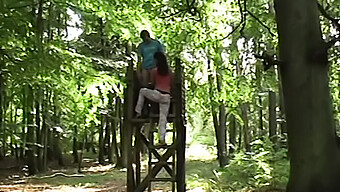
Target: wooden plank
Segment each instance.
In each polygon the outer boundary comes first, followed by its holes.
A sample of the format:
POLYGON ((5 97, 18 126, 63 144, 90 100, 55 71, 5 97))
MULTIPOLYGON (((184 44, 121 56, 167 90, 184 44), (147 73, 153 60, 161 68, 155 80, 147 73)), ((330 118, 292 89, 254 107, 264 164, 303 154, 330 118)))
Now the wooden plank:
POLYGON ((150 181, 157 182, 176 182, 176 179, 174 178, 152 178, 154 179, 150 179, 150 181))
MULTIPOLYGON (((141 192, 145 190, 149 183, 151 179, 155 178, 155 177, 159 172, 161 169, 161 168, 165 167, 165 166, 161 164, 157 164, 152 168, 150 173, 146 176, 139 186, 138 185, 135 191, 137 192, 141 192)), ((172 150, 168 150, 160 159, 160 161, 167 161, 167 159, 169 159, 173 153, 173 148, 172 150)))
POLYGON ((132 164, 133 164, 132 143, 132 133, 133 133, 132 129, 133 129, 131 121, 132 116, 133 112, 133 86, 132 82, 133 72, 132 64, 133 66, 132 60, 129 64, 127 71, 127 93, 126 98, 124 98, 128 100, 123 102, 127 102, 127 106, 125 116, 126 114, 125 118, 127 118, 125 122, 126 124, 125 129, 125 133, 128 135, 125 137, 127 144, 127 164, 127 191, 134 191, 135 187, 135 183, 134 172, 132 164))
MULTIPOLYGON (((163 164, 162 160, 161 160, 164 156, 166 154, 169 152, 172 154, 170 156, 173 155, 174 152, 175 154, 175 152, 174 148, 168 148, 164 155, 162 156, 153 148, 149 148, 150 144, 147 140, 143 134, 141 134, 141 141, 143 141, 148 147, 148 148, 153 155, 154 153, 154 155, 159 161, 159 162, 163 164)), ((164 162, 164 167, 168 173, 172 176, 173 176, 172 171, 172 170, 168 164, 166 163, 168 159, 167 158, 164 162)))
POLYGON ((177 191, 179 192, 183 192, 186 190, 185 179, 185 145, 186 131, 184 123, 185 114, 184 91, 184 85, 183 72, 180 61, 177 57, 176 59, 175 84, 175 88, 176 110, 175 115, 176 113, 176 119, 175 121, 177 133, 177 167, 176 165, 177 171, 177 191))
POLYGON ((136 185, 138 186, 140 184, 141 178, 141 160, 140 156, 141 150, 142 145, 140 137, 141 137, 140 129, 141 127, 139 126, 135 128, 135 150, 136 172, 136 185))

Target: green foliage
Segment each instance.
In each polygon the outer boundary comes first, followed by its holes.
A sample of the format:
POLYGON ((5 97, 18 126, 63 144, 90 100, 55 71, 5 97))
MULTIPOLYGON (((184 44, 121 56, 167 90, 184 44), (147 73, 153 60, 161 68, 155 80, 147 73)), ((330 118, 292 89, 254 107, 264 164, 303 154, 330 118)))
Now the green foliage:
POLYGON ((275 151, 271 142, 267 139, 262 140, 258 139, 251 143, 253 152, 249 153, 245 153, 241 151, 235 154, 233 158, 227 166, 223 169, 214 171, 215 176, 210 185, 213 191, 232 191, 250 188, 255 189, 269 187, 273 188, 284 189, 288 181, 289 165, 287 158, 287 149, 279 149, 279 151, 275 151))

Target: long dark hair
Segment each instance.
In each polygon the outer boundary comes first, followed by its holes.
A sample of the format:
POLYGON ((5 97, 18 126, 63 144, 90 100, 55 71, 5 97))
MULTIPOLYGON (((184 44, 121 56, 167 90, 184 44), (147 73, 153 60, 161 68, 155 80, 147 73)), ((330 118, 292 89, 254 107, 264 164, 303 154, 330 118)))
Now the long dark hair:
POLYGON ((169 68, 165 54, 162 52, 156 52, 154 55, 154 59, 156 60, 157 72, 162 76, 168 75, 169 71, 169 68))

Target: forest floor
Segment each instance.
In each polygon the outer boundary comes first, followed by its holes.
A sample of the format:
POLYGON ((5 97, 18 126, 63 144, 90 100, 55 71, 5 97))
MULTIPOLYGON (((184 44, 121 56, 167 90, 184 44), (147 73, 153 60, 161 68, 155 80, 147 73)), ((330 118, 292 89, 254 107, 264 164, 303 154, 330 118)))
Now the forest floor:
MULTIPOLYGON (((15 191, 21 191, 30 192, 37 191, 60 192, 89 192, 100 191, 115 192, 126 191, 126 169, 116 169, 113 164, 99 165, 92 154, 86 154, 84 158, 83 168, 81 175, 77 171, 77 165, 72 163, 72 156, 64 156, 64 159, 66 166, 60 167, 52 164, 46 173, 33 176, 26 176, 22 162, 16 162, 16 160, 11 159, 7 159, 0 161, 0 192, 15 191)), ((218 166, 218 162, 212 158, 214 157, 209 149, 200 145, 196 145, 187 150, 186 175, 187 191, 196 192, 210 191, 209 188, 209 184, 216 174, 214 171, 218 166)), ((152 192, 160 192, 171 191, 171 183, 155 183, 152 188, 152 192)), ((146 161, 143 161, 142 166, 142 171, 146 166, 146 161)), ((269 192, 278 190, 255 190, 257 191, 264 191, 269 192)), ((249 192, 254 190, 241 190, 244 192, 249 192)), ((166 174, 165 171, 159 174, 166 174)))

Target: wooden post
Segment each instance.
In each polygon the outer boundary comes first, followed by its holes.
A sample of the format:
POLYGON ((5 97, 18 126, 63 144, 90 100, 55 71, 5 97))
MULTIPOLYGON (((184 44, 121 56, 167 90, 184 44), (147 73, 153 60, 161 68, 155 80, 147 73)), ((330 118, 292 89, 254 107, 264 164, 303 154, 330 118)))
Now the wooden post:
POLYGON ((135 151, 136 170, 136 185, 137 187, 140 183, 141 179, 141 160, 140 156, 142 143, 141 142, 141 138, 140 140, 141 134, 140 130, 141 126, 139 125, 135 127, 135 148, 134 153, 135 151))
POLYGON ((176 58, 176 62, 175 85, 175 91, 176 111, 176 116, 175 123, 177 134, 177 172, 177 190, 178 192, 182 192, 186 191, 185 178, 185 147, 186 131, 184 123, 185 117, 184 89, 183 84, 184 84, 183 79, 183 71, 179 58, 176 58))
POLYGON ((127 150, 127 191, 130 192, 134 191, 135 187, 134 174, 132 163, 133 163, 132 144, 132 133, 133 133, 131 120, 133 115, 133 107, 134 109, 133 102, 133 88, 134 90, 133 83, 133 64, 131 59, 127 71, 127 94, 124 102, 127 102, 126 111, 125 115, 126 121, 124 122, 127 126, 124 126, 124 130, 127 135, 125 138, 126 139, 127 147, 126 152, 127 150))

